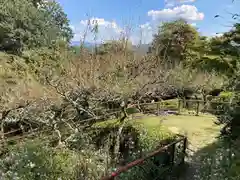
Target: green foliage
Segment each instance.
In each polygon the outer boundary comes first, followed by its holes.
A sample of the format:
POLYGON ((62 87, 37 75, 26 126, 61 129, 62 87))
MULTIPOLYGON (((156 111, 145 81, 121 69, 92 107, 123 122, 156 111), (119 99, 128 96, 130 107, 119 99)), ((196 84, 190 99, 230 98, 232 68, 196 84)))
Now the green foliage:
MULTIPOLYGON (((92 180, 99 179, 110 169, 109 165, 114 168, 114 164, 109 164, 109 149, 105 151, 105 146, 111 149, 111 142, 115 142, 108 138, 111 134, 114 139, 114 132, 118 130, 120 124, 115 121, 108 121, 95 126, 98 127, 97 131, 92 130, 85 134, 79 133, 74 134, 66 143, 66 148, 53 148, 47 143, 39 140, 27 141, 22 144, 18 144, 17 146, 9 147, 8 153, 1 157, 0 167, 3 178, 7 180, 9 179, 32 180, 45 179, 54 180, 60 178, 64 180, 87 179, 92 180), (100 142, 103 142, 103 147, 96 150, 92 145, 100 142)), ((134 123, 130 122, 124 127, 122 138, 124 142, 120 148, 127 147, 131 149, 132 143, 129 137, 132 137, 135 142, 139 141, 140 144, 135 144, 135 150, 131 152, 125 162, 131 161, 138 157, 139 157, 161 145, 164 140, 164 144, 173 140, 174 136, 162 127, 156 127, 148 125, 143 125, 140 120, 134 123), (145 127, 148 127, 146 131, 145 127)), ((147 165, 154 165, 155 160, 150 160, 147 165)), ((163 152, 160 159, 162 160, 167 156, 163 152)), ((130 174, 135 173, 131 171, 130 174)))
MULTIPOLYGON (((175 136, 166 129, 159 124, 155 125, 159 119, 144 118, 144 119, 135 120, 133 121, 129 120, 125 125, 121 137, 121 143, 119 152, 121 153, 123 159, 123 163, 125 164, 134 160, 138 158, 143 157, 148 153, 175 140, 175 136)), ((136 178, 141 180, 148 179, 154 177, 157 175, 165 176, 163 170, 169 168, 169 158, 172 154, 169 152, 162 152, 156 157, 150 158, 149 160, 145 161, 143 165, 136 166, 124 173, 123 173, 118 177, 124 180, 136 178), (143 168, 147 171, 143 171, 142 167, 143 168)), ((118 129, 121 124, 116 120, 111 120, 97 124, 94 126, 98 127, 98 133, 94 135, 97 139, 95 137, 95 142, 100 142, 100 139, 102 144, 106 144, 107 137, 115 138, 116 133, 118 129)), ((114 142, 113 140, 109 142, 114 142)), ((110 146, 111 149, 111 143, 110 146)))
POLYGON ((223 117, 219 119, 219 121, 224 122, 225 116, 224 116, 226 111, 228 111, 229 107, 229 100, 233 97, 233 93, 231 92, 221 92, 219 96, 212 98, 210 102, 209 101, 209 105, 208 110, 209 110, 217 115, 223 115, 223 117))
POLYGON ((135 113, 139 113, 140 112, 139 109, 138 109, 134 107, 130 108, 127 108, 126 111, 128 115, 135 114, 135 113))
POLYGON ((239 93, 233 92, 224 92, 226 93, 222 93, 219 97, 213 99, 211 103, 210 101, 211 108, 215 114, 219 116, 218 121, 220 124, 224 124, 224 127, 222 131, 222 133, 225 137, 225 135, 235 138, 239 136, 239 131, 240 125, 239 121, 240 113, 240 108, 239 104, 240 102, 240 98, 239 93))
POLYGON ((12 148, 9 152, 9 154, 5 155, 0 163, 0 167, 1 169, 0 174, 4 179, 9 180, 15 179, 24 180, 37 180, 46 179, 53 180, 60 179, 64 180, 87 179, 91 180, 100 179, 104 175, 104 171, 106 167, 105 161, 106 157, 104 152, 91 150, 87 149, 83 149, 80 151, 72 151, 68 149, 62 148, 58 149, 50 147, 45 142, 35 141, 29 141, 17 147, 12 148))
POLYGON ((233 73, 233 68, 231 62, 226 59, 222 58, 218 56, 215 56, 208 55, 204 56, 200 57, 202 58, 196 59, 194 60, 196 61, 192 61, 191 64, 192 67, 198 69, 202 71, 215 72, 226 73, 233 73))
POLYGON ((223 101, 228 100, 232 97, 233 97, 234 93, 229 91, 224 91, 226 92, 221 92, 219 96, 220 99, 223 99, 223 101))
POLYGON ((69 50, 68 49, 64 47, 60 48, 61 47, 54 47, 54 45, 51 49, 49 48, 42 48, 25 51, 23 51, 22 57, 23 57, 31 73, 40 83, 45 84, 46 82, 46 77, 50 78, 49 79, 53 76, 57 76, 61 75, 61 76, 65 74, 67 61, 72 57, 72 53, 67 51, 69 50))
MULTIPOLYGON (((173 134, 159 124, 155 126, 154 123, 152 126, 151 121, 155 121, 153 122, 159 121, 159 119, 143 118, 145 119, 135 120, 134 121, 128 120, 124 127, 123 132, 122 138, 130 133, 133 139, 135 139, 135 145, 134 145, 136 149, 133 151, 137 152, 139 151, 144 154, 149 152, 154 149, 155 149, 161 145, 161 142, 166 141, 166 140, 170 142, 171 141, 175 138, 173 134)), ((119 121, 115 120, 111 120, 100 123, 98 123, 93 126, 98 127, 98 133, 102 134, 104 136, 102 136, 98 134, 95 136, 103 139, 111 134, 114 135, 118 129, 121 124, 119 121)), ((140 155, 142 154, 138 154, 138 156, 140 155)))
POLYGON ((163 23, 163 25, 159 27, 158 33, 155 35, 153 41, 151 51, 157 56, 167 65, 171 67, 174 67, 180 63, 186 60, 187 52, 188 48, 189 48, 195 44, 195 42, 198 38, 198 33, 195 28, 188 24, 186 21, 182 20, 178 20, 171 22, 163 23))
POLYGON ((239 60, 240 55, 239 46, 239 40, 240 28, 239 23, 235 24, 235 28, 232 30, 223 34, 223 35, 219 37, 215 37, 211 38, 208 42, 208 47, 205 51, 205 54, 196 62, 196 66, 199 62, 201 65, 199 66, 203 69, 207 69, 211 70, 212 69, 217 71, 223 73, 227 74, 228 76, 232 76, 237 67, 237 63, 239 60))
POLYGON ((171 109, 175 110, 178 109, 178 105, 179 107, 178 102, 179 104, 178 99, 172 99, 174 100, 169 100, 163 101, 160 103, 160 107, 163 108, 167 109, 171 109))
POLYGON ((97 54, 102 55, 113 53, 115 54, 122 53, 128 53, 130 55, 132 47, 132 43, 129 41, 123 40, 119 40, 117 41, 110 41, 100 45, 97 49, 97 54))
POLYGON ((202 149, 196 154, 201 162, 202 163, 199 172, 195 175, 201 179, 224 179, 235 180, 239 179, 240 175, 239 170, 240 170, 239 161, 240 156, 239 151, 239 142, 227 141, 221 139, 216 142, 202 149))
MULTIPOLYGON (((32 0, 0 0, 0 6, 5 8, 0 9, 0 50, 21 54, 25 61, 11 58, 6 61, 13 66, 0 72, 0 78, 7 82, 8 87, 13 87, 9 84, 19 83, 17 79, 12 78, 13 70, 22 78, 26 74, 36 79, 44 85, 47 78, 56 77, 65 79, 62 84, 58 83, 60 89, 83 88, 90 80, 94 82, 94 87, 98 86, 107 91, 102 95, 100 91, 97 96, 93 93, 94 101, 86 100, 88 110, 101 104, 100 99, 111 99, 114 104, 120 99, 131 97, 134 91, 146 91, 142 87, 149 89, 164 86, 173 86, 183 90, 189 88, 200 91, 204 95, 213 88, 219 85, 218 79, 222 79, 219 74, 224 73, 228 75, 229 81, 226 91, 216 98, 209 104, 214 111, 218 110, 219 122, 231 127, 239 127, 240 109, 236 104, 240 102, 240 95, 236 91, 240 90, 239 59, 239 43, 240 25, 236 24, 235 29, 219 37, 209 39, 200 36, 196 29, 183 20, 164 23, 154 37, 151 50, 155 56, 146 56, 139 61, 134 59, 135 55, 131 50, 131 43, 123 41, 112 41, 99 46, 93 53, 80 59, 73 55, 72 50, 75 50, 77 55, 82 54, 79 47, 74 47, 69 51, 68 44, 73 35, 66 15, 58 3, 54 1, 32 0), (72 65, 68 64, 72 59, 76 60, 72 65), (84 72, 91 74, 85 77, 84 72), (149 82, 153 76, 155 81, 149 82), (147 83, 153 85, 146 88, 147 83), (114 59, 116 65, 111 64, 114 59), (165 67, 158 64, 163 63, 165 67), (184 68, 178 65, 183 64, 184 68), (167 70, 162 73, 162 69, 167 70), (111 95, 110 91, 115 93, 111 95), (114 95, 118 92, 117 97, 114 95)), ((0 173, 4 173, 4 179, 18 179, 22 180, 29 179, 75 179, 100 179, 105 170, 109 170, 107 159, 114 145, 119 128, 122 124, 114 120, 96 124, 85 134, 79 132, 71 135, 65 142, 66 147, 58 149, 48 146, 41 142, 28 142, 17 148, 11 149, 0 163, 0 173), (107 153, 103 152, 107 148, 107 153)), ((175 136, 160 125, 160 119, 147 118, 127 122, 123 129, 119 151, 125 162, 131 161, 165 144, 174 140, 175 136)), ((163 101, 159 108, 178 109, 178 101, 163 101)), ((69 115, 69 111, 80 113, 77 106, 68 109, 60 108, 61 113, 69 115)), ((132 169, 129 176, 121 177, 127 179, 143 172, 139 169, 132 169)), ((84 98, 77 93, 74 99, 74 106, 84 98)), ((127 108, 127 114, 133 114, 139 111, 135 108, 127 108)), ((153 159, 145 165, 147 169, 152 169, 153 159)), ((149 110, 156 109, 156 105, 149 105, 149 110)), ((158 94, 166 94, 164 87, 158 94)), ((73 119, 77 123, 79 119, 70 117, 66 120, 73 119)), ((157 160, 161 161, 166 155, 164 154, 157 160)), ((98 33, 98 27, 92 30, 98 33)), ((5 88, 4 92, 9 93, 5 88)), ((114 167, 117 164, 110 164, 114 167)), ((65 116, 60 116, 64 120, 65 116)))
POLYGON ((60 151, 55 153, 54 150, 38 142, 31 142, 26 144, 15 149, 11 149, 11 154, 7 158, 3 159, 1 166, 4 174, 4 179, 15 179, 17 178, 21 180, 39 179, 56 179, 62 177, 65 179, 70 179, 72 175, 71 165, 73 165, 73 158, 70 152, 60 151))
POLYGON ((24 49, 30 49, 40 47, 48 47, 57 40, 62 39, 68 42, 72 37, 72 32, 69 27, 69 23, 65 13, 63 11, 59 4, 54 1, 43 3, 41 6, 35 7, 31 1, 27 0, 12 0, 14 1, 1 0, 0 3, 1 8, 0 13, 0 50, 7 51, 14 53, 20 53, 24 49))

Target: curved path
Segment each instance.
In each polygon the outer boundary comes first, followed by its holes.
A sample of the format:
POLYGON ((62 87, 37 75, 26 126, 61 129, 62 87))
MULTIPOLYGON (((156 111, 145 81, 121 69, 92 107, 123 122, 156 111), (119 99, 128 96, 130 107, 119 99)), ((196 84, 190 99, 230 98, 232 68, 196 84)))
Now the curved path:
POLYGON ((162 122, 163 125, 169 127, 169 129, 175 133, 182 133, 187 135, 189 142, 188 149, 187 151, 188 157, 186 157, 186 161, 188 165, 186 169, 186 171, 181 179, 182 180, 198 180, 202 179, 201 171, 201 167, 203 163, 202 160, 202 156, 207 154, 202 151, 202 150, 210 146, 215 142, 217 137, 218 137, 220 131, 220 127, 214 124, 214 120, 217 118, 211 115, 205 115, 201 114, 200 116, 186 115, 181 115, 177 116, 175 115, 164 117, 164 120, 162 122))

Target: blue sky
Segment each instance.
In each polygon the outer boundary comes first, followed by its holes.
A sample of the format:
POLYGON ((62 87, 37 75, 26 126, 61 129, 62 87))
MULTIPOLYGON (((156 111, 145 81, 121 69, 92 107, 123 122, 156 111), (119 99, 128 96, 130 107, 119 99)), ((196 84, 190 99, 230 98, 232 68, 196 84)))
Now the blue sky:
MULTIPOLYGON (((137 44, 141 39, 143 43, 148 43, 152 40, 152 36, 156 31, 157 27, 164 21, 173 20, 181 17, 185 19, 199 30, 203 35, 212 36, 216 33, 221 33, 228 30, 231 27, 227 27, 232 24, 231 15, 227 12, 239 12, 240 6, 240 0, 235 0, 234 4, 231 0, 121 0, 57 0, 62 6, 67 14, 75 34, 74 41, 78 41, 82 38, 85 31, 86 31, 87 21, 90 19, 91 24, 98 23, 99 31, 97 35, 97 41, 101 41, 114 39, 118 39, 122 33, 126 32, 133 43, 137 44), (218 18, 214 18, 217 13, 224 17, 218 18)), ((92 43, 94 39, 92 33, 88 32, 86 40, 92 43)))

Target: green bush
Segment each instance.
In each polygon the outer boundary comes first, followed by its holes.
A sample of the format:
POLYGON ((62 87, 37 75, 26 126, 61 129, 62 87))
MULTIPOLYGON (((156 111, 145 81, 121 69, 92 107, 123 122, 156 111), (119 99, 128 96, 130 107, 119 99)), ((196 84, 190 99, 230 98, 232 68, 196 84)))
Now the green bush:
POLYGON ((212 99, 209 104, 208 111, 209 111, 214 114, 218 115, 222 115, 226 113, 225 112, 229 109, 229 105, 228 104, 233 95, 233 93, 231 92, 221 92, 219 96, 212 98, 212 99))
POLYGON ((240 120, 239 122, 240 114, 240 97, 239 93, 235 92, 222 92, 219 97, 214 98, 210 103, 210 112, 218 116, 218 123, 224 125, 224 127, 222 130, 222 134, 225 135, 229 135, 233 137, 237 137, 239 134, 240 120))
POLYGON ((3 170, 3 175, 4 179, 18 179, 25 180, 23 179, 29 180, 36 179, 57 179, 61 177, 67 177, 64 179, 69 179, 72 173, 71 170, 71 166, 73 161, 71 153, 63 151, 59 151, 55 154, 54 150, 41 143, 35 142, 31 142, 23 145, 19 147, 12 149, 8 155, 3 161, 1 165, 3 170))
MULTIPOLYGON (((150 124, 149 121, 153 121, 156 119, 144 118, 146 119, 138 120, 128 120, 123 129, 123 133, 122 138, 126 137, 127 136, 132 138, 130 139, 135 140, 136 145, 135 143, 135 145, 138 151, 140 150, 144 153, 151 151, 162 145, 163 141, 165 144, 175 139, 175 136, 170 132, 166 129, 160 125, 155 126, 150 124)), ((104 137, 105 139, 111 135, 114 136, 118 130, 121 124, 118 120, 110 120, 105 122, 97 123, 97 124, 93 126, 96 128, 95 133, 95 138, 96 136, 95 142, 99 142, 99 140, 102 140, 103 145, 104 143, 104 137)))
MULTIPOLYGON (((124 127, 121 137, 121 143, 119 151, 123 159, 121 163, 125 164, 135 160, 146 155, 146 154, 171 142, 175 140, 175 136, 159 125, 157 126, 151 126, 149 122, 152 120, 147 118, 142 120, 132 120, 128 121, 124 127)), ((171 156, 171 152, 169 156, 168 152, 163 152, 157 157, 152 158, 144 163, 143 168, 151 171, 143 171, 141 167, 137 166, 126 172, 121 174, 119 178, 123 180, 125 179, 128 180, 135 178, 140 179, 144 179, 154 177, 158 174, 158 175, 163 172, 158 171, 163 169, 163 167, 169 167, 169 157, 171 156)), ((100 123, 94 126, 97 127, 97 132, 95 135, 94 142, 99 144, 99 146, 103 146, 108 138, 108 137, 112 138, 111 143, 115 143, 114 139, 116 138, 117 131, 120 125, 119 121, 113 120, 100 123)), ((111 152, 111 147, 115 144, 110 144, 110 150, 111 152)))
POLYGON ((219 139, 218 141, 206 147, 202 150, 201 154, 198 154, 198 157, 202 164, 199 171, 196 175, 201 179, 223 179, 234 180, 238 180, 240 176, 240 161, 239 163, 240 155, 239 142, 229 141, 224 141, 223 139, 219 139))
POLYGON ((171 109, 175 110, 178 109, 178 99, 172 99, 174 100, 170 100, 162 101, 160 104, 162 108, 168 109, 172 110, 171 109))
POLYGON ((105 161, 106 157, 103 151, 99 151, 83 150, 78 152, 69 150, 64 148, 57 149, 47 146, 46 143, 40 142, 36 141, 27 142, 17 147, 12 148, 7 155, 5 155, 0 163, 0 175, 3 179, 10 180, 14 179, 25 180, 43 180, 41 179, 55 180, 59 179, 66 180, 77 180, 75 179, 91 180, 100 179, 104 174, 105 169, 107 164, 105 161))
POLYGON ((67 48, 57 49, 59 48, 37 48, 39 49, 34 49, 26 51, 23 52, 22 56, 29 70, 29 71, 33 77, 41 83, 44 84, 46 83, 46 76, 50 81, 52 77, 57 76, 64 76, 65 74, 65 68, 67 61, 72 58, 71 57, 72 54, 69 52, 67 52, 67 48))
POLYGON ((139 109, 138 109, 134 107, 130 107, 132 108, 127 108, 126 111, 128 115, 135 114, 135 113, 139 113, 140 112, 139 109))

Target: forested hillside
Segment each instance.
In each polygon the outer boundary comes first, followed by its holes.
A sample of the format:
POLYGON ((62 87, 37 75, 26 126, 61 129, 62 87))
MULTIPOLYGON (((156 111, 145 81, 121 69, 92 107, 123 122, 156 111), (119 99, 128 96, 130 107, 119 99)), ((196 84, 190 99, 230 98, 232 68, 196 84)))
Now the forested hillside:
MULTIPOLYGON (((116 131, 112 162, 105 162, 105 157, 109 156, 108 147, 96 148, 93 144, 96 133, 89 129, 96 126, 96 121, 114 118, 120 120, 116 127, 120 129, 127 124, 128 128, 136 128, 130 124, 126 123, 127 116, 124 110, 131 104, 158 102, 171 99, 194 100, 226 102, 223 106, 216 108, 225 108, 222 113, 217 114, 218 124, 223 125, 222 135, 238 141, 240 122, 240 48, 240 22, 236 21, 232 29, 220 36, 208 37, 202 36, 196 28, 182 19, 164 23, 160 25, 147 52, 145 47, 137 49, 126 37, 88 48, 84 45, 84 41, 78 46, 71 46, 71 40, 73 35, 67 16, 60 5, 54 1, 30 0, 0 0, 0 24, 0 114, 1 129, 0 170, 0 177, 7 180, 18 179, 47 179, 51 180, 60 179, 98 179, 110 170, 109 164, 116 164, 119 148, 118 139, 121 135, 121 130, 116 131), (121 112, 114 116, 108 113, 121 112), (15 140, 17 136, 25 141, 15 140), (95 119, 92 121, 85 121, 88 119, 95 119)), ((159 138, 170 138, 170 134, 167 132, 159 138)), ((89 27, 91 32, 99 33, 95 27, 89 27)), ((234 16, 238 21, 239 15, 234 16)), ((189 107, 186 101, 185 108, 189 107)), ((143 130, 137 128, 137 132, 143 130)), ((155 147, 154 143, 151 147, 155 147)))

